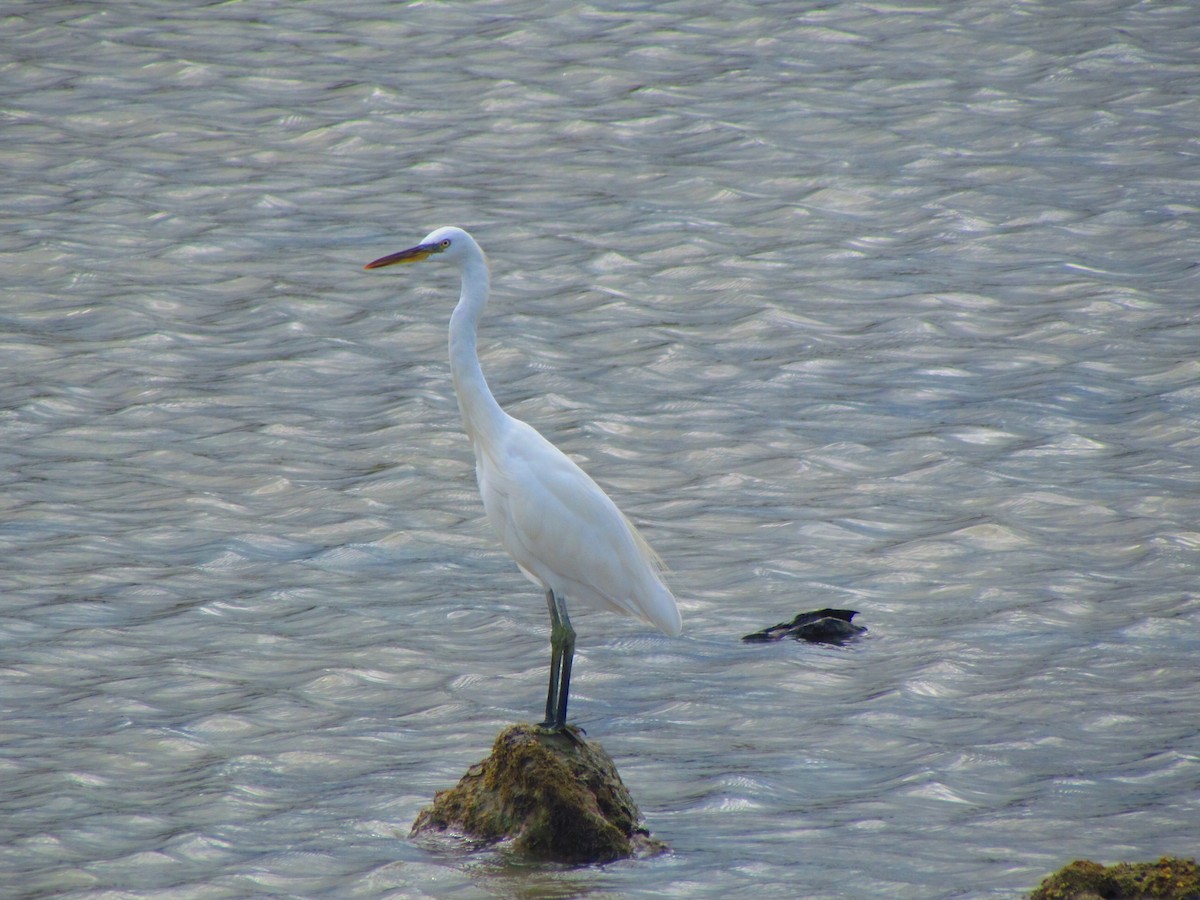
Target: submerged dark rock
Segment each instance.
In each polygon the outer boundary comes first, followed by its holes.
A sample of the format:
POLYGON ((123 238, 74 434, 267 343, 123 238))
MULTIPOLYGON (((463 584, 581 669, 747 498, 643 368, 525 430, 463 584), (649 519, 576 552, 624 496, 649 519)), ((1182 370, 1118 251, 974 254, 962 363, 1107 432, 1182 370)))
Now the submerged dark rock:
POLYGON ((751 634, 746 635, 741 639, 746 642, 768 642, 777 641, 787 637, 811 642, 840 643, 865 633, 867 628, 852 624, 852 619, 858 611, 824 608, 824 609, 797 614, 791 622, 781 623, 751 634))
POLYGON ((436 793, 433 804, 420 812, 412 828, 410 837, 435 832, 450 832, 485 842, 511 841, 511 850, 529 858, 577 864, 605 862, 632 856, 653 854, 667 850, 666 845, 651 837, 641 822, 641 816, 611 759, 599 744, 586 742, 576 728, 566 733, 546 733, 533 725, 513 725, 498 734, 489 757, 470 768, 453 789, 436 793))

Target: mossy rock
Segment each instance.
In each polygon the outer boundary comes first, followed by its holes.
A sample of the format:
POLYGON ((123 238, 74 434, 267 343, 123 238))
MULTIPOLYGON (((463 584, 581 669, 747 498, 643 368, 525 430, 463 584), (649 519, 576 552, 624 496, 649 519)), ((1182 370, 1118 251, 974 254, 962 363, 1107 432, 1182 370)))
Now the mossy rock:
POLYGON ((489 757, 470 768, 453 789, 436 793, 433 804, 420 812, 412 828, 412 835, 451 831, 482 842, 512 840, 512 851, 528 858, 578 864, 606 862, 631 856, 653 854, 667 849, 642 827, 640 814, 612 761, 599 744, 586 742, 575 729, 568 734, 548 734, 531 725, 514 725, 499 733, 489 757))
POLYGON ((1090 860, 1077 860, 1045 879, 1031 895, 1030 900, 1200 900, 1200 875, 1195 861, 1163 856, 1158 862, 1142 863, 1121 863, 1108 867, 1090 860))

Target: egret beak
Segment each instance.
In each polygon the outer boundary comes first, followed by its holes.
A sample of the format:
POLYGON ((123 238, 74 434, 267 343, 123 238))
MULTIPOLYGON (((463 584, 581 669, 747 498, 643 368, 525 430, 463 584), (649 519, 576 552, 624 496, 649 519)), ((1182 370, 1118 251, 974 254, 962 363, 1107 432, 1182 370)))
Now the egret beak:
POLYGON ((417 262, 425 259, 440 249, 437 244, 420 245, 379 258, 365 265, 364 269, 373 269, 401 263, 417 262))

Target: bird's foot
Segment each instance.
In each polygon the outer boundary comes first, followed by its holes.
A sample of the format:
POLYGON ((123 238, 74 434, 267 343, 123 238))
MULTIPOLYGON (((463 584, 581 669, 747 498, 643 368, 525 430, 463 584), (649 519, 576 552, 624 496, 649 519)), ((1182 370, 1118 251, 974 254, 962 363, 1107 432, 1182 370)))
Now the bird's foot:
POLYGON ((545 735, 561 735, 578 744, 583 744, 585 740, 580 736, 586 734, 585 730, 578 726, 545 721, 535 726, 535 730, 539 733, 545 735))

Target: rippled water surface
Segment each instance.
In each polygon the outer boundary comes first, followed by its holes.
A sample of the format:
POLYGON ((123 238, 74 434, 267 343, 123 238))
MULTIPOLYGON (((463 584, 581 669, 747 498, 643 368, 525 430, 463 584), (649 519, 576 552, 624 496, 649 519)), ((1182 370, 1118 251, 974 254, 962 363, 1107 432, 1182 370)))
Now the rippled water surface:
POLYGON ((1200 812, 1198 287, 1200 19, 1192 2, 755 3, 355 2, 12 3, 0 28, 0 252, 3 256, 0 399, 0 872, 19 896, 606 896, 1015 897, 1068 860, 1194 855, 1200 812), (498 729, 540 713, 548 651, 544 601, 499 548, 485 523, 446 365, 445 330, 458 285, 436 264, 366 273, 360 266, 448 222, 471 228, 492 258, 494 298, 480 335, 485 368, 502 403, 577 457, 641 526, 672 568, 686 633, 670 640, 632 621, 581 609, 572 716, 613 755, 668 857, 572 870, 411 843, 405 836, 418 810, 485 753, 498 729), (857 608, 870 636, 850 647, 740 644, 739 635, 824 605, 857 608))

